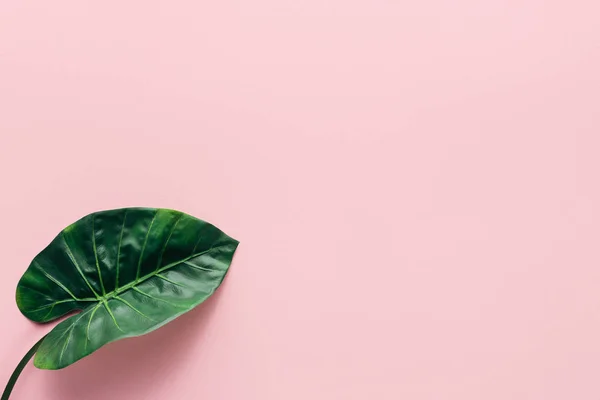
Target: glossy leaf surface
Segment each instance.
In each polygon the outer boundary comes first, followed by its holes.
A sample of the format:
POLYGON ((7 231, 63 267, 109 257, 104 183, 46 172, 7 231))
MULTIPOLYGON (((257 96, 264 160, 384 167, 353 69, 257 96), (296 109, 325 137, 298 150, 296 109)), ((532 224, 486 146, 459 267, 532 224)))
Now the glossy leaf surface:
POLYGON ((75 310, 82 310, 58 324, 46 337, 38 349, 34 361, 36 367, 46 369, 58 369, 63 368, 88 355, 107 343, 128 337, 143 335, 158 328, 203 302, 218 288, 227 272, 238 242, 212 225, 180 212, 166 209, 128 208, 94 213, 79 220, 62 231, 41 253, 36 256, 18 284, 16 296, 18 307, 27 318, 37 322, 49 322, 75 310))

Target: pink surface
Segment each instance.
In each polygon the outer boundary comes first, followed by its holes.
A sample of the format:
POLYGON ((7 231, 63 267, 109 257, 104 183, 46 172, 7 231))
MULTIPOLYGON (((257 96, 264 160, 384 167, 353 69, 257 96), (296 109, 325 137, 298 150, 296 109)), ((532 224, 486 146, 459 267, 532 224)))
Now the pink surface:
POLYGON ((19 314, 14 299, 14 286, 32 258, 66 225, 94 210, 140 205, 176 208, 210 221, 241 241, 230 275, 215 299, 149 336, 111 344, 78 364, 55 373, 26 368, 11 400, 190 399, 270 400, 442 400, 597 400, 600 396, 600 179, 600 34, 598 1, 361 0, 149 1, 1 0, 0 5, 0 183, 2 277, 0 281, 0 382, 3 386, 21 356, 50 326, 35 326, 19 314))

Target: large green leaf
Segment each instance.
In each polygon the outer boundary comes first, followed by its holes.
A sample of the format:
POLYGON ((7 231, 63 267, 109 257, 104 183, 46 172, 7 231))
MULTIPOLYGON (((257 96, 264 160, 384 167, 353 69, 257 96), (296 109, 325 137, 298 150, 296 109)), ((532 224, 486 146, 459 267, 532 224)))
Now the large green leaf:
POLYGON ((90 214, 64 229, 41 253, 36 256, 18 284, 16 296, 18 307, 27 318, 37 322, 51 321, 75 310, 82 310, 58 324, 45 338, 37 351, 34 362, 38 368, 49 369, 63 368, 88 355, 107 343, 121 339, 145 334, 158 328, 203 302, 218 288, 227 272, 238 242, 212 225, 178 211, 164 209, 128 208, 90 214))

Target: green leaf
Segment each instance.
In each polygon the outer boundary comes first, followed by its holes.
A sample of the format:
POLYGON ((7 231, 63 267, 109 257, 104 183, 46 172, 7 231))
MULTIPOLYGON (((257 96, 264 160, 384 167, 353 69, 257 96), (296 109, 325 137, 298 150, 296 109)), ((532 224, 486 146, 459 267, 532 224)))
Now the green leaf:
POLYGON ((82 310, 58 324, 45 338, 36 353, 34 366, 44 369, 61 369, 90 354, 106 344, 124 338, 143 335, 156 329, 203 302, 219 287, 227 272, 238 242, 212 225, 180 212, 166 209, 128 208, 93 213, 68 226, 42 252, 36 256, 18 284, 16 298, 19 309, 28 318, 37 322, 49 322, 76 310, 82 310))

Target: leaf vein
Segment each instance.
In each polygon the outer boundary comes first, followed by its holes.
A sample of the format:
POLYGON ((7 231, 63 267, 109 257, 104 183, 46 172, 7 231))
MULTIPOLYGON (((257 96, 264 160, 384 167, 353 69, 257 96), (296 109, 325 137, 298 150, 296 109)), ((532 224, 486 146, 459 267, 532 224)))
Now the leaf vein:
POLYGON ((169 242, 174 232, 176 227, 182 218, 183 217, 183 213, 181 213, 177 219, 175 223, 171 229, 169 234, 164 244, 159 257, 156 269, 156 272, 160 267, 161 266, 163 257, 169 242))
POLYGON ((54 307, 54 306, 62 303, 75 302, 81 302, 79 301, 86 302, 96 302, 99 300, 91 298, 86 298, 88 299, 80 299, 76 300, 70 299, 61 300, 51 303, 45 305, 41 307, 35 309, 23 310, 26 312, 35 312, 43 310, 50 307, 54 307))
POLYGON ((159 274, 156 274, 156 276, 162 279, 167 282, 171 283, 171 284, 185 288, 188 288, 188 286, 183 285, 183 284, 175 282, 176 281, 171 280, 163 275, 159 274))
POLYGON ((93 318, 95 313, 102 303, 98 303, 93 309, 91 313, 90 318, 87 325, 86 331, 86 335, 85 350, 87 351, 88 342, 90 341, 89 335, 89 331, 91 324, 93 318))
POLYGON ((119 296, 116 296, 116 299, 124 303, 125 304, 137 313, 150 320, 154 322, 156 322, 156 321, 147 315, 140 311, 132 305, 127 301, 119 296))
POLYGON ((149 236, 150 233, 154 222, 158 213, 158 210, 156 210, 150 224, 147 232, 145 238, 140 255, 138 262, 136 276, 136 282, 139 278, 139 277, 141 270, 141 266, 142 262, 149 236))
POLYGON ((117 328, 118 329, 122 332, 124 332, 120 327, 117 322, 115 317, 112 311, 108 305, 108 302, 105 300, 104 299, 102 303, 111 317, 113 321, 113 322, 117 328))
POLYGON ((185 306, 179 305, 157 297, 151 295, 143 291, 136 287, 134 287, 133 290, 143 295, 158 301, 160 301, 170 305, 174 307, 181 308, 188 308, 185 306))
POLYGON ((200 271, 214 272, 218 272, 219 270, 203 267, 193 264, 192 263, 188 261, 184 261, 183 263, 195 269, 202 270, 200 271))
MULTIPOLYGON (((61 364, 64 353, 70 341, 74 328, 79 321, 86 313, 87 312, 82 312, 78 319, 72 323, 70 327, 67 330, 69 331, 69 335, 66 340, 61 351, 59 358, 59 364, 61 364)), ((66 330, 63 334, 66 333, 66 330)), ((61 336, 62 339, 62 334, 61 336)))
POLYGON ((67 254, 71 261, 74 265, 81 276, 94 295, 98 298, 99 298, 98 294, 95 291, 88 280, 78 264, 75 259, 69 245, 63 232, 61 236, 62 236, 64 242, 66 247, 67 254))
POLYGON ((96 237, 95 224, 95 214, 96 213, 92 214, 92 238, 93 250, 95 258, 96 267, 98 274, 102 291, 103 295, 106 295, 106 291, 104 286, 103 279, 101 271, 99 264, 97 249, 95 235, 96 237))
POLYGON ((227 245, 219 245, 221 246, 216 246, 204 251, 197 253, 178 261, 169 264, 161 268, 157 271, 151 273, 142 277, 138 280, 130 283, 112 292, 108 293, 104 298, 108 299, 128 290, 136 285, 143 283, 145 281, 154 277, 159 273, 168 270, 181 264, 191 259, 198 257, 211 251, 223 247, 227 245))
POLYGON ((127 214, 128 210, 125 210, 123 221, 121 229, 119 241, 118 245, 117 258, 116 279, 115 286, 115 290, 117 290, 119 285, 119 281, 120 261, 120 256, 124 231, 127 214))
MULTIPOLYGON (((75 300, 78 301, 79 299, 61 282, 57 279, 51 275, 47 273, 37 260, 34 260, 34 262, 42 273, 44 275, 68 294, 75 300)), ((32 289, 33 290, 37 291, 38 290, 32 289)), ((43 294, 43 293, 38 291, 38 292, 43 294)))

